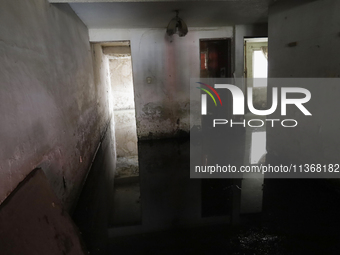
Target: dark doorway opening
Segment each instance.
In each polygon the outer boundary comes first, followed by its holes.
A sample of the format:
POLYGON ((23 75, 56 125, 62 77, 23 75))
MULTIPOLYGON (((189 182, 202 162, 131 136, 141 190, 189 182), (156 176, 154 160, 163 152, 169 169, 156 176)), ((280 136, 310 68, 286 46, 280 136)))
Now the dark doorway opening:
POLYGON ((226 78, 231 77, 231 38, 224 38, 222 39, 200 39, 200 58, 201 62, 200 75, 201 78, 226 78))
MULTIPOLYGON (((200 39, 200 78, 230 78, 232 73, 231 66, 231 38, 222 38, 220 39, 200 39)), ((232 209, 232 195, 231 188, 233 184, 233 180, 227 179, 202 179, 202 202, 201 207, 202 217, 211 217, 216 216, 231 215, 232 209)))

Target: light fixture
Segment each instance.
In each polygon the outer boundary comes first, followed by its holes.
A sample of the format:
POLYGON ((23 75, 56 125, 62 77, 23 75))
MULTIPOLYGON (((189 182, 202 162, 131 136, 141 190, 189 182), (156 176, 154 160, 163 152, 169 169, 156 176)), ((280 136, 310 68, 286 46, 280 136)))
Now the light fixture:
POLYGON ((188 33, 188 29, 187 26, 184 21, 180 18, 178 16, 179 11, 177 9, 176 12, 176 17, 171 20, 168 25, 166 33, 170 36, 174 35, 172 34, 177 34, 181 37, 183 37, 188 33))

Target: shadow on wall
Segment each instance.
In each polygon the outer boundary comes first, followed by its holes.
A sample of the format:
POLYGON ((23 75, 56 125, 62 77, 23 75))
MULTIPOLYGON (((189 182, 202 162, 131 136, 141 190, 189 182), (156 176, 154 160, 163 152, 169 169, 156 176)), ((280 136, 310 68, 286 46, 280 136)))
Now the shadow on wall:
POLYGON ((87 245, 88 250, 93 254, 105 254, 106 250, 107 230, 109 222, 108 213, 112 210, 110 208, 113 192, 113 186, 115 163, 112 128, 110 124, 99 146, 89 174, 78 202, 78 204, 73 215, 73 219, 79 228, 87 245))

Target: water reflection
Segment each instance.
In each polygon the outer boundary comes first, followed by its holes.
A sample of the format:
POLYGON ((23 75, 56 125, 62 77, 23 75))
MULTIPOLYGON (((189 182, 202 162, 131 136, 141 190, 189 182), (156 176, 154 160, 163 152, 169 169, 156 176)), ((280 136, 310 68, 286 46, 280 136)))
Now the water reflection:
MULTIPOLYGON (((190 179, 189 164, 189 151, 190 145, 188 140, 162 140, 139 143, 139 175, 131 182, 127 182, 132 185, 126 198, 122 191, 120 198, 122 204, 127 203, 125 215, 114 210, 115 202, 108 203, 112 191, 111 172, 112 161, 109 143, 110 139, 105 139, 91 170, 73 218, 83 234, 88 250, 94 254, 222 254, 248 254, 339 254, 340 223, 338 219, 339 195, 326 186, 319 180, 281 179, 267 179, 263 180, 262 176, 232 180, 214 179, 205 180, 197 179, 190 179), (236 222, 241 214, 240 226, 234 227, 229 223, 236 222), (112 222, 112 216, 117 217, 114 226, 112 222), (105 219, 108 214, 109 222, 105 219), (118 220, 124 223, 118 224, 118 220), (256 213, 262 211, 261 215, 256 213)), ((242 134, 232 136, 238 141, 243 139, 244 145, 241 162, 250 164, 251 138, 253 132, 261 132, 261 130, 247 130, 242 134)), ((116 178, 115 186, 124 188, 125 182, 119 183, 116 178)))
MULTIPOLYGON (((245 178, 231 179, 226 178, 218 179, 190 179, 190 140, 186 139, 177 139, 146 141, 140 141, 138 146, 139 156, 139 178, 134 180, 128 185, 121 186, 119 182, 120 178, 115 180, 115 196, 122 196, 114 201, 113 208, 121 208, 112 211, 113 219, 124 219, 126 224, 112 223, 109 232, 110 237, 158 231, 193 226, 203 226, 211 224, 232 223, 238 223, 239 213, 257 213, 261 211, 262 205, 262 192, 263 176, 242 176, 245 178)), ((249 156, 251 144, 252 130, 233 133, 229 138, 223 152, 234 164, 241 165, 245 164, 244 160, 247 159, 249 165, 249 156)), ((216 155, 203 147, 205 158, 200 161, 206 164, 216 155)))
MULTIPOLYGON (((115 236, 151 232, 190 226, 200 226, 215 223, 226 223, 230 222, 231 207, 230 198, 230 182, 225 182, 211 183, 203 181, 199 179, 190 179, 189 164, 190 143, 188 139, 181 139, 179 140, 167 140, 147 141, 139 142, 139 178, 141 214, 141 224, 133 226, 115 227, 109 229, 109 236, 115 236)), ((137 190, 135 190, 136 195, 133 197, 137 197, 137 190)), ((132 188, 128 192, 133 193, 132 188)))
MULTIPOLYGON (((263 195, 263 190, 264 176, 260 173, 243 173, 242 187, 241 196, 241 204, 240 213, 258 213, 262 211, 263 195)), ((243 165, 247 166, 250 165, 265 163, 266 147, 266 125, 260 128, 248 127, 246 129, 246 135, 244 156, 243 165)), ((266 123, 264 116, 256 116, 248 112, 245 116, 246 123, 250 119, 262 119, 266 123)))

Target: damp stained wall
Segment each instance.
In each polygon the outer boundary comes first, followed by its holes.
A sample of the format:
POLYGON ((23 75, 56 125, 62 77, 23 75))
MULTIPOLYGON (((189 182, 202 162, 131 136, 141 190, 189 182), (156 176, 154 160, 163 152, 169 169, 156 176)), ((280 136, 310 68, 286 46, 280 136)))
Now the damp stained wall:
POLYGON ((50 5, 46 0, 16 1, 5 0, 0 2, 0 105, 1 124, 0 129, 0 204, 35 167, 42 167, 54 191, 63 203, 66 209, 71 210, 78 196, 100 139, 110 118, 108 95, 110 89, 98 80, 94 80, 94 73, 92 55, 87 28, 67 4, 50 5))
MULTIPOLYGON (((269 77, 278 78, 282 77, 307 78, 319 77, 335 78, 340 76, 340 38, 339 33, 340 15, 339 17, 340 2, 335 0, 305 2, 299 5, 286 3, 278 3, 269 8, 269 77)), ((267 150, 269 154, 283 158, 288 161, 293 161, 301 163, 338 163, 340 147, 340 120, 338 95, 340 94, 340 86, 327 87, 320 84, 317 86, 305 87, 311 91, 311 99, 307 108, 313 115, 306 118, 297 108, 292 116, 298 121, 298 126, 292 129, 280 128, 267 128, 267 150)), ((278 110, 271 118, 283 119, 278 110)), ((271 95, 271 87, 268 87, 268 95, 271 95)))
POLYGON ((165 29, 153 29, 149 28, 141 29, 89 29, 90 41, 95 42, 100 42, 121 41, 126 40, 130 41, 131 49, 136 116, 137 128, 137 134, 139 139, 147 139, 171 137, 178 135, 181 131, 188 132, 190 128, 190 119, 189 114, 190 100, 190 78, 195 78, 199 77, 200 66, 199 51, 199 39, 212 38, 233 38, 233 26, 228 27, 208 28, 189 28, 189 33, 184 37, 180 38, 176 35, 168 38, 165 29), (148 77, 151 78, 151 82, 146 81, 148 77))

